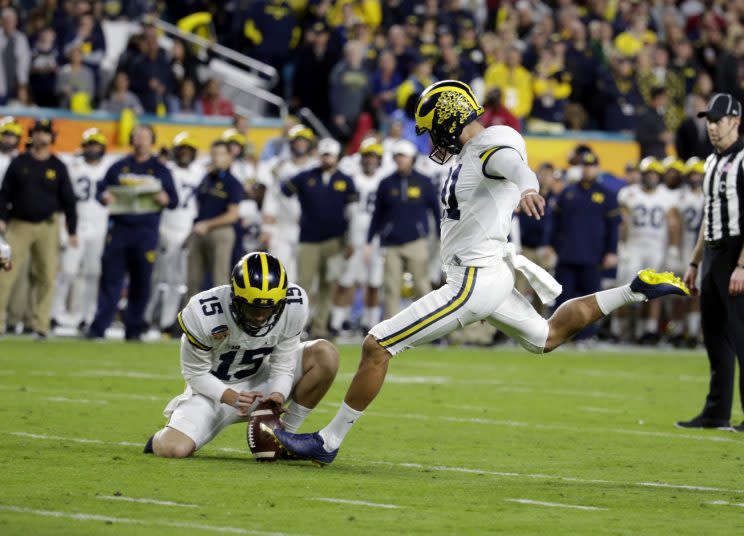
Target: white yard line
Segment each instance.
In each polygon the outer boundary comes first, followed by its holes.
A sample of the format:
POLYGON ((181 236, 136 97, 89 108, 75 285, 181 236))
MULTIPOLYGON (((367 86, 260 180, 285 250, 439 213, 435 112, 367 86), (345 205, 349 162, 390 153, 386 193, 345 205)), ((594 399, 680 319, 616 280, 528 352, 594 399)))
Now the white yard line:
POLYGON ((727 501, 720 500, 716 501, 709 501, 704 504, 715 505, 731 506, 738 507, 744 507, 744 503, 732 503, 727 501))
POLYGON ((593 413, 597 413, 616 414, 622 413, 622 410, 601 407, 585 406, 580 406, 578 409, 585 412, 593 413))
POLYGON ((108 404, 108 402, 104 400, 75 399, 72 399, 60 396, 51 396, 49 397, 44 397, 45 400, 52 402, 72 403, 85 404, 93 404, 91 403, 100 404, 108 404))
POLYGON ((65 512, 61 511, 43 510, 19 506, 7 505, 0 505, 0 512, 7 512, 80 521, 95 521, 116 524, 121 524, 142 526, 180 528, 210 532, 266 536, 290 536, 286 533, 251 530, 238 527, 234 527, 165 520, 148 520, 133 518, 114 517, 94 514, 65 512))
MULTIPOLYGON (((629 486, 648 488, 669 489, 708 492, 733 493, 744 495, 744 490, 685 484, 678 484, 662 482, 635 482, 600 479, 593 479, 561 475, 534 473, 523 473, 451 466, 432 466, 415 463, 401 463, 373 460, 353 459, 356 463, 382 465, 420 470, 481 475, 522 479, 547 480, 554 480, 582 484, 595 484, 629 486)), ((4 432, 5 434, 33 439, 64 441, 87 444, 94 444, 133 447, 144 447, 144 442, 139 443, 122 441, 117 442, 94 439, 67 437, 23 432, 4 432)), ((212 447, 207 446, 208 450, 247 454, 247 449, 212 447)))
POLYGON ((402 508, 402 506, 392 504, 376 503, 364 501, 343 499, 333 498, 319 497, 315 497, 310 500, 334 503, 352 505, 364 506, 378 508, 391 509, 395 509, 402 508))
POLYGON ((199 508, 199 505, 152 499, 128 497, 117 495, 97 495, 96 498, 101 500, 118 501, 129 502, 167 506, 171 506, 187 508, 199 508))
MULTIPOLYGON (((75 390, 73 394, 80 395, 84 395, 93 398, 119 398, 135 400, 156 401, 167 401, 173 397, 161 396, 143 395, 131 393, 123 393, 100 391, 83 391, 75 390)), ((65 395, 72 394, 70 391, 62 391, 51 389, 40 389, 31 387, 0 385, 0 390, 21 393, 32 393, 65 395)))
POLYGON ((508 498, 504 501, 519 503, 522 504, 539 506, 583 510, 597 511, 608 510, 607 508, 590 506, 575 505, 560 503, 549 502, 515 498, 508 498))
POLYGON ((91 370, 82 372, 70 373, 67 375, 74 377, 110 377, 112 378, 117 377, 156 380, 172 380, 177 377, 173 375, 157 374, 143 371, 121 370, 105 370, 91 370))

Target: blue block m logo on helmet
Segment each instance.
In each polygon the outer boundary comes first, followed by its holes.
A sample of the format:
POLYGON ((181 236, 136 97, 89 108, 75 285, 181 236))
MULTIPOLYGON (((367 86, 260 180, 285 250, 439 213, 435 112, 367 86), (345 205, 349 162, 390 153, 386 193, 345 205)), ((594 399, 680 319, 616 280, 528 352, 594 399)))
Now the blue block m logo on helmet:
POLYGON ((434 148, 429 158, 440 164, 445 163, 452 155, 457 154, 461 151, 462 145, 459 139, 465 126, 479 117, 484 111, 483 107, 479 105, 471 88, 463 82, 452 80, 445 80, 431 85, 421 93, 415 112, 416 131, 419 136, 429 131, 434 148))

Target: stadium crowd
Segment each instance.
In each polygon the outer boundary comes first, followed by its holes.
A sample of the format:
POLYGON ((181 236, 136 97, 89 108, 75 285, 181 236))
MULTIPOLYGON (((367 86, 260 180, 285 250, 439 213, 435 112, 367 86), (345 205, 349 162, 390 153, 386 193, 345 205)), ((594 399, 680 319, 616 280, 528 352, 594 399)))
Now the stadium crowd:
MULTIPOLYGON (((634 133, 641 148, 640 161, 628 163, 623 178, 603 173, 597 155, 586 145, 576 146, 561 169, 541 163, 538 175, 550 209, 539 223, 515 214, 512 239, 525 253, 553 272, 566 289, 561 299, 592 292, 618 277, 627 279, 640 262, 656 269, 682 269, 698 229, 702 210, 700 159, 711 152, 703 120, 696 117, 714 91, 726 91, 743 100, 744 10, 740 2, 596 0, 583 2, 351 0, 297 2, 258 0, 251 2, 47 1, 42 3, 3 1, 2 6, 0 96, 3 103, 63 107, 82 112, 95 108, 153 114, 234 115, 233 105, 220 94, 219 80, 199 78, 199 61, 186 43, 177 40, 165 51, 156 28, 147 24, 131 39, 110 81, 104 81, 99 65, 105 51, 104 21, 152 14, 180 24, 199 11, 209 13, 208 24, 193 30, 277 68, 281 79, 275 90, 295 108, 309 107, 334 136, 326 140, 291 116, 284 119, 283 134, 256 152, 246 139, 243 117, 215 143, 208 157, 185 131, 172 140, 139 140, 142 159, 159 145, 163 192, 161 217, 137 221, 148 238, 135 244, 144 258, 127 262, 129 291, 121 294, 124 272, 105 291, 106 269, 106 190, 115 160, 100 133, 87 132, 79 154, 63 156, 77 200, 79 240, 76 247, 63 232, 61 263, 51 312, 52 324, 75 325, 92 337, 102 337, 117 308, 129 303, 123 318, 128 338, 139 339, 148 325, 166 332, 177 331, 176 315, 185 295, 226 279, 231 263, 247 250, 266 249, 279 257, 303 288, 317 288, 313 337, 371 326, 405 300, 442 284, 437 253, 436 195, 449 170, 426 159, 430 140, 415 135, 413 109, 420 91, 437 79, 452 78, 470 83, 485 106, 483 125, 507 125, 523 132, 555 133, 584 129, 634 133), (672 144, 678 156, 666 156, 672 144)), ((600 334, 612 340, 655 342, 663 334, 676 344, 697 345, 701 323, 695 307, 673 302, 664 310, 653 308, 610 320, 600 334)), ((39 273, 29 277, 29 267, 17 266, 12 295, 0 295, 0 307, 10 304, 8 327, 48 334, 44 313, 31 320, 29 281, 38 285, 39 273)), ((21 128, 11 117, 0 124, 0 149, 7 164, 17 154, 21 128)), ((14 219, 10 185, 0 192, 0 222, 14 219)), ((494 335, 487 326, 474 326, 464 332, 467 341, 492 342, 494 335)), ((135 253, 118 252, 121 263, 135 253)))

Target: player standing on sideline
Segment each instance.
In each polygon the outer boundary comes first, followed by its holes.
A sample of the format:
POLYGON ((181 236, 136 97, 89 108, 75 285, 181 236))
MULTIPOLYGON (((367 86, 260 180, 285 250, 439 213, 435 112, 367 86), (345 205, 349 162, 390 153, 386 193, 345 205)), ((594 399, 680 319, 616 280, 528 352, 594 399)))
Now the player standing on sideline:
POLYGON ((0 120, 0 187, 2 184, 4 176, 12 158, 18 155, 18 149, 22 132, 22 126, 11 116, 6 116, 0 120))
POLYGON ((262 208, 263 216, 263 241, 268 243, 268 250, 281 261, 286 268, 290 279, 296 280, 298 274, 297 261, 300 229, 299 224, 301 210, 298 198, 282 195, 280 185, 302 172, 316 167, 319 162, 313 153, 316 142, 316 137, 312 130, 303 125, 296 125, 288 131, 288 142, 291 155, 288 159, 281 154, 261 163, 258 173, 259 182, 266 186, 266 194, 262 208))
POLYGON ((92 128, 83 132, 81 143, 82 152, 66 161, 70 178, 77 200, 78 225, 77 230, 79 247, 69 247, 67 234, 63 232, 63 247, 60 259, 60 269, 57 275, 55 299, 52 310, 52 325, 62 323, 66 320, 84 333, 92 321, 96 307, 101 266, 107 228, 108 212, 95 198, 98 184, 104 177, 111 162, 106 156, 107 140, 104 134, 97 128, 92 128), (67 309, 68 300, 71 304, 70 310, 67 309))
POLYGON ((192 230, 197 211, 195 192, 206 173, 204 164, 197 160, 198 145, 195 139, 186 132, 180 132, 173 138, 172 149, 172 160, 166 164, 172 175, 179 200, 177 208, 164 210, 161 216, 159 231, 158 255, 153 270, 151 295, 145 314, 147 322, 163 332, 170 331, 174 326, 177 314, 186 291, 187 273, 187 252, 185 243, 192 230))
POLYGON ((367 237, 374 209, 376 195, 380 182, 384 176, 381 167, 383 152, 382 145, 374 138, 368 138, 360 145, 360 169, 351 175, 359 197, 358 209, 353 212, 349 225, 349 235, 353 253, 345 264, 344 270, 338 282, 338 288, 331 311, 330 327, 332 331, 340 332, 345 324, 349 323, 355 287, 364 286, 364 308, 361 320, 361 326, 365 334, 370 327, 379 323, 381 314, 379 292, 383 279, 383 260, 380 253, 379 242, 372 244, 367 249, 367 237))
POLYGON ((422 92, 415 113, 417 134, 430 133, 434 148, 429 158, 442 164, 456 154, 456 163, 442 189, 444 209, 441 225, 441 256, 448 280, 445 285, 420 299, 393 317, 373 327, 363 344, 361 362, 340 409, 329 425, 316 433, 299 435, 279 429, 272 430, 278 442, 291 453, 319 464, 332 463, 347 432, 377 395, 384 382, 390 358, 404 350, 434 340, 475 321, 485 319, 533 353, 548 353, 585 327, 620 307, 669 294, 688 294, 686 287, 671 273, 658 274, 652 270, 642 270, 630 284, 567 301, 546 321, 514 288, 514 269, 521 270, 544 303, 560 294, 560 286, 549 274, 527 259, 516 254, 507 239, 513 211, 517 208, 536 218, 543 216, 544 200, 538 192, 538 180, 528 166, 524 139, 510 127, 496 126, 486 129, 475 119, 484 112, 468 85, 458 81, 446 80, 431 85, 422 92))
MULTIPOLYGON (((667 246, 673 244, 679 251, 679 224, 678 215, 674 212, 676 196, 660 184, 664 169, 663 164, 653 157, 646 157, 640 162, 641 184, 625 186, 617 195, 623 219, 621 230, 621 238, 624 242, 623 262, 620 267, 619 279, 626 282, 646 266, 654 270, 660 270, 667 259, 667 246)), ((653 301, 642 306, 643 313, 637 322, 635 340, 647 344, 656 344, 659 339, 659 323, 661 312, 661 302, 653 301)), ((621 318, 612 318, 616 325, 612 333, 619 336, 622 331, 619 326, 621 318)))
POLYGON ((233 269, 230 284, 216 287, 193 296, 177 319, 183 331, 180 348, 181 370, 187 385, 185 392, 172 400, 163 411, 169 422, 147 442, 144 452, 164 457, 181 458, 190 456, 230 424, 246 419, 250 411, 258 401, 270 400, 280 405, 291 399, 282 418, 286 430, 296 431, 325 394, 335 378, 339 362, 337 349, 324 339, 300 343, 300 334, 308 318, 308 297, 301 287, 288 282, 283 266, 274 256, 265 253, 253 252, 243 257, 233 269))

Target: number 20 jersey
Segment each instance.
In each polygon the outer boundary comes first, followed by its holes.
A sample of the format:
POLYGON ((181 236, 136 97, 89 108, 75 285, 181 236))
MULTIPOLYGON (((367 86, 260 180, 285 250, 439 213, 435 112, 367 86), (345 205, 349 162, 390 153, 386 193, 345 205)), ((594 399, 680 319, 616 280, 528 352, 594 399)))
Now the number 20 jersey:
POLYGON ((186 335, 181 345, 181 368, 185 377, 209 373, 226 384, 231 384, 255 379, 259 382, 268 379, 272 382, 277 381, 290 387, 295 364, 294 359, 300 344, 300 334, 306 323, 308 315, 308 302, 306 292, 297 285, 289 284, 286 305, 278 321, 268 333, 253 337, 242 331, 236 322, 230 310, 231 290, 229 285, 219 286, 193 296, 179 315, 179 322, 186 335))
POLYGON ((521 135, 512 128, 504 126, 493 126, 482 131, 465 144, 442 187, 440 199, 444 207, 441 224, 441 258, 444 265, 456 264, 478 267, 488 266, 501 262, 503 248, 510 232, 512 215, 519 202, 520 194, 517 185, 503 177, 487 176, 485 170, 488 159, 502 157, 504 151, 517 151, 523 160, 527 160, 525 142, 521 135))

